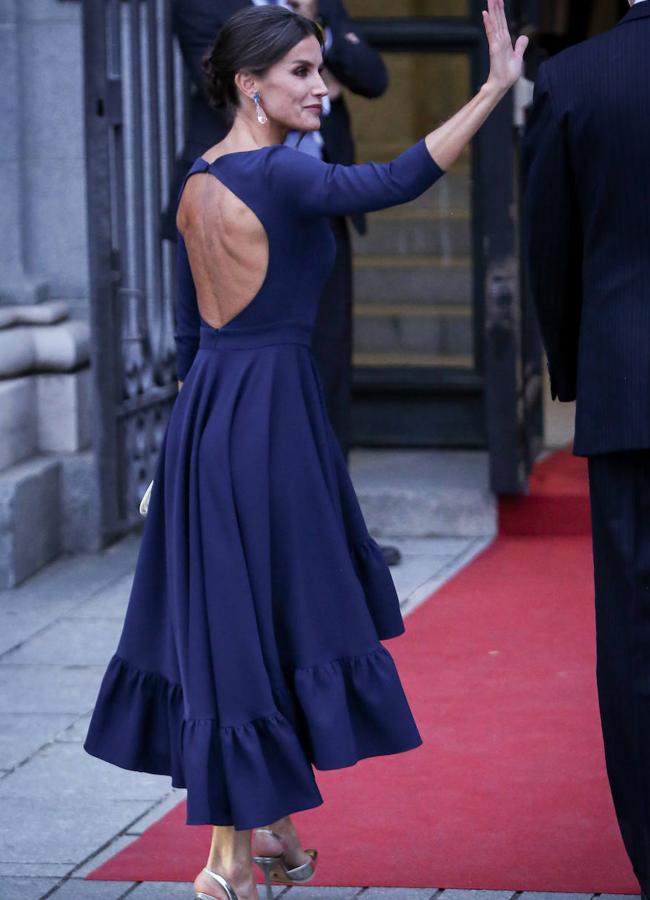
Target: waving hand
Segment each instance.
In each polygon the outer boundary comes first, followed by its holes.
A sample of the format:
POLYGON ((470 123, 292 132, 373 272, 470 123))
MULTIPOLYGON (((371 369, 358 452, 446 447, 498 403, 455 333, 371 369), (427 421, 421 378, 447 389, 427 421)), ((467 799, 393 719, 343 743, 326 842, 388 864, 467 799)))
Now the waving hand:
POLYGON ((488 81, 502 89, 506 89, 512 86, 518 79, 522 72, 523 58, 529 39, 525 36, 520 36, 513 47, 513 43, 506 19, 503 0, 487 0, 488 8, 483 14, 483 20, 489 47, 490 61, 490 71, 488 81))

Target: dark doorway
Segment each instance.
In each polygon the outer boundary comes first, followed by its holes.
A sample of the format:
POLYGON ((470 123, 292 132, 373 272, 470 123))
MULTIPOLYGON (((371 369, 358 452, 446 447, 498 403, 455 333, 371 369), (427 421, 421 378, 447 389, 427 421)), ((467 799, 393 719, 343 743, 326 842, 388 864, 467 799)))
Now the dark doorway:
MULTIPOLYGON (((522 491, 541 439, 541 370, 539 340, 522 291, 519 263, 518 206, 518 140, 512 96, 508 97, 460 160, 443 179, 412 204, 370 215, 368 235, 354 241, 355 305, 354 444, 489 448, 494 491, 522 491)), ((390 159, 445 119, 473 95, 487 75, 488 63, 481 13, 484 4, 475 0, 349 0, 348 6, 366 37, 382 52, 391 77, 391 87, 382 99, 369 101, 348 97, 360 161, 390 159)))

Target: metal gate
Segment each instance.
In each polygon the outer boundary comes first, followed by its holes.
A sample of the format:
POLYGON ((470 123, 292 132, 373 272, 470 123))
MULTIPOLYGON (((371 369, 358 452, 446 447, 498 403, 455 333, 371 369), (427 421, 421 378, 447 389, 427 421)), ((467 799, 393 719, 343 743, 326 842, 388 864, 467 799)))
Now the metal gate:
POLYGON ((172 402, 176 394, 172 299, 173 295, 175 246, 160 237, 161 212, 168 202, 174 161, 183 133, 184 82, 180 57, 172 43, 169 0, 83 0, 86 161, 90 281, 90 316, 92 345, 94 445, 97 459, 103 537, 106 542, 139 521, 138 502, 152 476, 172 402))

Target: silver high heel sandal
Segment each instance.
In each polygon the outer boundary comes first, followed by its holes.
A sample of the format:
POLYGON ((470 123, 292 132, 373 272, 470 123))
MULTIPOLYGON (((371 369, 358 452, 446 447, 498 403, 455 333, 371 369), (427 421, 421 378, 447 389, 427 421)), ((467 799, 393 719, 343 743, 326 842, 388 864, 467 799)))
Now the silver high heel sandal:
MULTIPOLYGON (((306 849, 305 851, 312 859, 294 868, 287 868, 284 853, 274 856, 252 856, 253 861, 262 869, 265 880, 267 900, 272 900, 273 896, 272 889, 272 884, 304 884, 314 876, 318 853, 316 849, 306 849)), ((271 829, 261 828, 256 828, 255 833, 271 835, 283 846, 282 837, 271 829)))
MULTIPOLYGON (((229 881, 217 873, 205 867, 202 871, 208 875, 217 882, 218 885, 226 892, 228 900, 238 900, 237 894, 229 881)), ((209 895, 199 891, 195 892, 195 900, 218 900, 213 895, 209 895)))

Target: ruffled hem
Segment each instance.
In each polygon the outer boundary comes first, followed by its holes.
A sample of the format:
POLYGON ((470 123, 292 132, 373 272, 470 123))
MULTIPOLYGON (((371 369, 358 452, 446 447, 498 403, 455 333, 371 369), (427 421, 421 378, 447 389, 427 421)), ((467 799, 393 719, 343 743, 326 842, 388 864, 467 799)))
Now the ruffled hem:
POLYGON ((216 718, 185 716, 182 687, 159 674, 142 671, 115 654, 106 670, 84 745, 87 753, 129 770, 171 775, 173 787, 187 788, 187 824, 220 824, 245 829, 269 823, 288 814, 317 806, 323 802, 311 768, 330 769, 351 766, 364 757, 403 752, 422 744, 390 655, 381 645, 364 655, 332 661, 322 665, 292 670, 286 673, 299 721, 292 721, 278 710, 243 724, 220 724, 216 718))
POLYGON ((385 648, 381 645, 364 655, 334 660, 323 665, 293 669, 293 684, 299 707, 303 712, 310 759, 317 769, 325 770, 351 766, 362 758, 397 753, 416 747, 422 743, 402 687, 393 659, 385 648))

